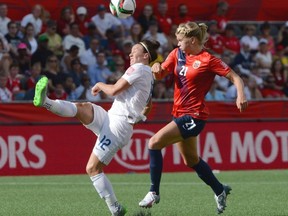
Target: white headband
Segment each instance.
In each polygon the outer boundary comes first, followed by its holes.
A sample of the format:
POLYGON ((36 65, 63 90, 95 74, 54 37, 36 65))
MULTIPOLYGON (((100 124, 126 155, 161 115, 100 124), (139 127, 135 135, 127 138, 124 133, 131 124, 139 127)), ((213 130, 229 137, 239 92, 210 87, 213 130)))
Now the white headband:
POLYGON ((146 45, 142 42, 139 43, 144 47, 144 48, 147 52, 149 56, 149 58, 152 62, 152 58, 150 53, 146 45))

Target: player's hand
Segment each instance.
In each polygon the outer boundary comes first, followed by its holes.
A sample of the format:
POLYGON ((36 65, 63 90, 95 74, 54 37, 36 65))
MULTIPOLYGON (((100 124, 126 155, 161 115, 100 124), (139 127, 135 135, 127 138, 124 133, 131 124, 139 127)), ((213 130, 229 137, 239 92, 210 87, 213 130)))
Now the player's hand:
POLYGON ((240 112, 242 112, 248 108, 248 100, 247 102, 246 98, 237 98, 236 104, 238 109, 239 109, 240 112))
POLYGON ((91 93, 94 97, 95 96, 102 90, 99 88, 99 83, 97 83, 92 87, 91 92, 91 93))
POLYGON ((161 73, 162 70, 161 65, 159 62, 157 62, 153 64, 151 68, 152 72, 153 73, 157 73, 155 74, 160 73, 161 73))
POLYGON ((153 75, 155 79, 159 79, 161 75, 162 67, 161 69, 161 64, 158 62, 157 62, 153 64, 151 68, 153 75))

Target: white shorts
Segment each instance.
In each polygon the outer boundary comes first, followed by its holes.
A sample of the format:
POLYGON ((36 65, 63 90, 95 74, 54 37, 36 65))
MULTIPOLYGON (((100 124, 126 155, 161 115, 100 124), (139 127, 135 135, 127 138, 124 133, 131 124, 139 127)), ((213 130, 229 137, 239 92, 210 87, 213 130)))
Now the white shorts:
POLYGON ((94 118, 92 122, 88 125, 84 125, 86 128, 91 130, 98 137, 96 141, 95 145, 93 149, 93 152, 102 163, 108 165, 113 158, 117 151, 123 147, 128 144, 128 143, 131 138, 133 131, 133 126, 126 121, 126 118, 119 116, 109 114, 101 107, 91 103, 93 107, 94 113, 94 118))

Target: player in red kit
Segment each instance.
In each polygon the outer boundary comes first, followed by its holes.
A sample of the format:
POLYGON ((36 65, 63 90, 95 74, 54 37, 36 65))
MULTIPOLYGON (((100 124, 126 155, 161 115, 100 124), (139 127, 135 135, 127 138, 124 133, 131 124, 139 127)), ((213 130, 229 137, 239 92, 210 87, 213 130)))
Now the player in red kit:
POLYGON ((171 52, 163 63, 155 63, 152 67, 152 71, 156 79, 161 79, 170 73, 173 73, 174 81, 174 101, 172 114, 173 120, 157 132, 149 141, 150 171, 151 184, 150 191, 139 204, 140 207, 150 207, 155 203, 159 203, 160 199, 160 195, 159 191, 162 171, 163 161, 161 149, 172 144, 176 144, 185 164, 189 167, 195 170, 198 175, 215 193, 214 197, 217 205, 217 212, 222 213, 225 209, 227 196, 230 192, 231 186, 221 184, 214 175, 209 165, 198 156, 197 149, 197 137, 204 127, 209 114, 208 110, 204 102, 204 98, 211 86, 216 75, 224 76, 232 82, 236 86, 237 92, 236 104, 241 113, 248 107, 248 103, 245 97, 243 81, 232 69, 219 59, 209 53, 204 49, 204 45, 207 39, 207 26, 203 23, 188 22, 179 25, 176 31, 176 35, 178 42, 178 47, 171 52))

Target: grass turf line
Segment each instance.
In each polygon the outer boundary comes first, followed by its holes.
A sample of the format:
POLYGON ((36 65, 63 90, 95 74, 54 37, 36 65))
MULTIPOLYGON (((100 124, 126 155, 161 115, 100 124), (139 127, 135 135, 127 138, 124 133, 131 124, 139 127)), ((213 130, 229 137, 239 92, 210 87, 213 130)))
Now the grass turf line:
MULTIPOLYGON (((0 215, 10 216, 67 216, 93 216, 91 215, 103 216, 110 215, 105 203, 99 197, 92 185, 88 176, 84 175, 65 175, 61 176, 39 176, 17 177, 0 177, 0 186, 1 202, 0 215)), ((148 192, 150 179, 148 174, 107 174, 114 188, 117 197, 120 202, 127 207, 128 211, 127 216, 153 215, 158 216, 186 216, 193 215, 202 216, 216 215, 216 204, 214 200, 212 190, 199 179, 195 172, 189 173, 164 173, 162 177, 161 191, 161 201, 151 209, 140 209, 137 204, 148 192)), ((288 186, 288 170, 271 170, 269 171, 233 171, 221 172, 215 175, 224 183, 228 183, 232 187, 232 191, 227 200, 227 207, 222 216, 288 216, 287 202, 288 186)))

